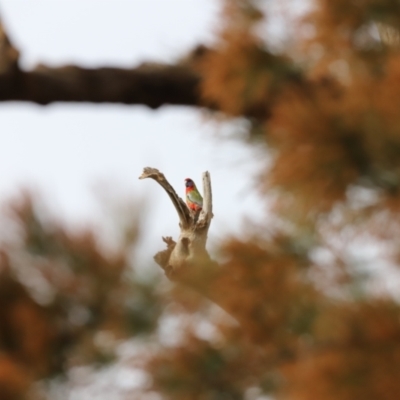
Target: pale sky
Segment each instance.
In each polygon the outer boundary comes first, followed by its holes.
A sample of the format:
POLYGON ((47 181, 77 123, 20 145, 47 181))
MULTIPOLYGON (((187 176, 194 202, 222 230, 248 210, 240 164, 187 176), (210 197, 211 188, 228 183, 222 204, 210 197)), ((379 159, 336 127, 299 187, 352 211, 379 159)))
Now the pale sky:
MULTIPOLYGON (((206 170, 210 171, 213 185, 215 217, 210 232, 211 239, 219 239, 229 232, 239 233, 246 217, 257 220, 263 212, 254 193, 253 177, 259 162, 251 147, 247 147, 241 142, 221 138, 221 134, 240 132, 241 126, 239 122, 221 125, 211 122, 198 110, 182 107, 166 107, 153 111, 141 106, 74 104, 57 104, 44 107, 24 103, 1 103, 0 108, 0 194, 3 201, 24 187, 32 188, 43 194, 46 202, 56 214, 70 225, 85 225, 106 217, 94 194, 94 188, 106 197, 128 197, 145 199, 149 216, 143 238, 143 252, 151 254, 163 248, 161 235, 178 235, 177 217, 167 196, 155 182, 137 180, 144 166, 152 166, 161 169, 180 194, 184 194, 183 179, 191 176, 201 187, 201 173, 206 170)), ((57 65, 70 63, 93 67, 107 65, 129 67, 145 61, 172 61, 182 56, 198 43, 210 43, 218 24, 219 1, 213 0, 143 0, 139 1, 103 0, 0 0, 0 13, 11 39, 20 50, 22 65, 28 69, 38 63, 57 65)))

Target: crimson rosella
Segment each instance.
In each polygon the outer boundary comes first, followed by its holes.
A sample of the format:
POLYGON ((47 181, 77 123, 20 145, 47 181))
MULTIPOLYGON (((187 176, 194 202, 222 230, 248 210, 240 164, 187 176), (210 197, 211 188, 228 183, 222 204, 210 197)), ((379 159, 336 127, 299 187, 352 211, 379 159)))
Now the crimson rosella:
POLYGON ((203 205, 203 199, 196 186, 192 179, 188 178, 185 179, 186 195, 186 202, 190 210, 194 211, 196 212, 201 210, 203 205))

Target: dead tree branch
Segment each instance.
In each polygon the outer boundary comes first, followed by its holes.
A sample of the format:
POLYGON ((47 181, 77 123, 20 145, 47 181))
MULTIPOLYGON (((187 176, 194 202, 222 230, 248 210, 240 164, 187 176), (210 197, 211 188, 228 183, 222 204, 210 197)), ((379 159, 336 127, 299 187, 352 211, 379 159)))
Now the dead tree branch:
POLYGON ((211 180, 209 172, 203 172, 203 208, 199 215, 192 213, 184 202, 176 193, 163 174, 156 169, 147 167, 143 171, 139 179, 151 178, 161 185, 170 198, 178 214, 180 222, 180 234, 178 240, 174 241, 171 237, 162 237, 168 248, 157 253, 154 258, 157 264, 164 270, 167 277, 173 281, 188 286, 218 305, 240 322, 241 316, 236 314, 229 304, 229 298, 219 284, 225 275, 227 271, 211 258, 206 248, 208 232, 213 217, 212 208, 212 197, 211 180))
POLYGON ((143 172, 139 179, 144 179, 149 178, 153 179, 162 186, 167 193, 171 200, 178 214, 181 229, 185 229, 189 228, 192 222, 192 217, 190 212, 184 201, 179 197, 173 188, 166 179, 164 175, 158 170, 154 168, 146 167, 143 172))
POLYGON ((170 198, 178 214, 180 222, 180 235, 176 243, 170 236, 162 239, 167 245, 167 249, 156 254, 154 258, 170 279, 178 281, 184 281, 192 286, 197 282, 197 287, 203 280, 198 279, 200 274, 203 274, 210 270, 211 264, 214 268, 217 264, 212 261, 206 249, 207 236, 212 217, 212 198, 210 174, 207 172, 203 173, 204 203, 204 207, 198 216, 191 212, 184 201, 180 198, 161 172, 156 169, 147 167, 143 172, 139 179, 151 178, 161 185, 170 198))
POLYGON ((203 192, 204 196, 203 201, 203 207, 200 213, 197 223, 198 226, 209 226, 211 222, 211 218, 213 217, 212 210, 212 193, 210 176, 208 171, 203 173, 203 192))

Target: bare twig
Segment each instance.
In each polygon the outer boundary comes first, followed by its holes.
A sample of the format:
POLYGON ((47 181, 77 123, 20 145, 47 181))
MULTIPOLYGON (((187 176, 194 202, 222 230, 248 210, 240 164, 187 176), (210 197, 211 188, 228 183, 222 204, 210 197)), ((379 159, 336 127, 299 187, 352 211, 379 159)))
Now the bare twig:
POLYGON ((141 175, 138 179, 144 179, 149 178, 153 179, 162 186, 167 193, 171 200, 178 214, 180 222, 181 229, 187 229, 191 224, 193 219, 188 208, 185 203, 177 194, 173 188, 166 179, 164 175, 158 170, 154 168, 146 167, 141 175))
POLYGON ((198 226, 205 226, 203 227, 209 226, 211 222, 211 218, 213 217, 212 210, 212 197, 211 180, 210 175, 208 171, 204 172, 202 177, 203 179, 203 207, 198 220, 197 223, 198 226))
POLYGON ((167 249, 161 251, 157 253, 154 257, 154 259, 159 266, 161 266, 165 272, 167 276, 171 279, 171 272, 168 267, 169 263, 168 262, 171 255, 171 252, 174 250, 176 243, 171 237, 162 237, 162 239, 167 245, 167 249))

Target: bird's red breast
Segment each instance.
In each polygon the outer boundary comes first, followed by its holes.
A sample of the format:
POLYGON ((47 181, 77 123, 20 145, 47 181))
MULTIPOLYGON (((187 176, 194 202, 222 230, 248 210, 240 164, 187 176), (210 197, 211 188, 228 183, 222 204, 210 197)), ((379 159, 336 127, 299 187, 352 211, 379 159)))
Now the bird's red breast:
POLYGON ((188 193, 189 193, 194 190, 194 187, 186 187, 185 190, 186 195, 188 193))
POLYGON ((202 207, 195 203, 190 201, 189 199, 186 199, 187 206, 190 207, 188 208, 194 211, 198 211, 202 210, 202 207))

